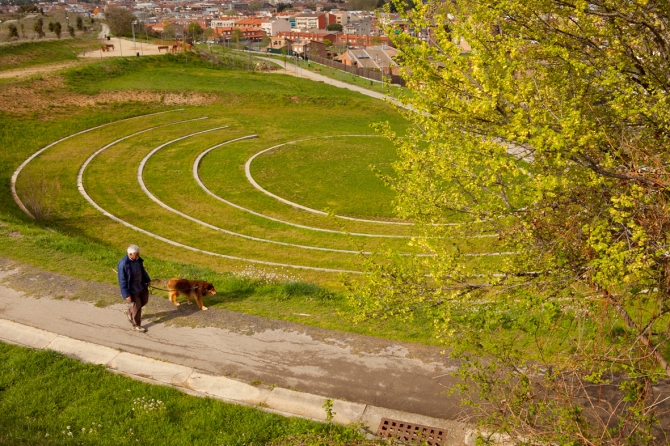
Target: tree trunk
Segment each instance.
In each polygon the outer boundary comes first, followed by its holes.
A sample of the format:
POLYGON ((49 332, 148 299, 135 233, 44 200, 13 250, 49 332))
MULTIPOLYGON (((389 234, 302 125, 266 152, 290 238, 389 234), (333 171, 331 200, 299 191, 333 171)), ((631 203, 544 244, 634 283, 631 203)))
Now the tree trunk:
POLYGON ((640 333, 640 329, 620 303, 613 298, 609 292, 603 291, 605 297, 614 307, 630 329, 634 330, 637 334, 638 340, 654 353, 651 353, 657 362, 663 369, 668 377, 670 377, 670 366, 668 363, 656 347, 644 333, 640 333))

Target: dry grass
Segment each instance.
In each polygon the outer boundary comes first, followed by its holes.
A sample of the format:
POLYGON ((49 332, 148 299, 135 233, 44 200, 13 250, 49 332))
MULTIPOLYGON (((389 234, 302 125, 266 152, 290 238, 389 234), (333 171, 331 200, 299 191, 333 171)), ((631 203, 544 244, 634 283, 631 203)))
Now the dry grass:
POLYGON ((86 95, 74 92, 66 88, 63 77, 56 74, 56 76, 39 76, 35 78, 10 84, 0 89, 0 113, 5 113, 17 115, 48 114, 58 113, 58 109, 74 106, 81 107, 93 106, 97 104, 106 103, 140 102, 167 105, 192 105, 199 106, 212 104, 217 99, 215 95, 199 92, 163 92, 137 90, 133 91, 106 91, 92 95, 86 95))

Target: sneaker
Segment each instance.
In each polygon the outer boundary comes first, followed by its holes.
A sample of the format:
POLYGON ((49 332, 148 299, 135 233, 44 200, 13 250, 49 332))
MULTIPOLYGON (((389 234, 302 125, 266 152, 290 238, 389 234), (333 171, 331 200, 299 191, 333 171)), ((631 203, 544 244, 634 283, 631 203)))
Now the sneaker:
POLYGON ((132 325, 133 321, 131 314, 130 314, 128 309, 126 309, 122 312, 127 316, 128 319, 131 323, 132 325))
POLYGON ((141 326, 138 325, 133 327, 133 330, 140 332, 146 332, 147 330, 141 326))

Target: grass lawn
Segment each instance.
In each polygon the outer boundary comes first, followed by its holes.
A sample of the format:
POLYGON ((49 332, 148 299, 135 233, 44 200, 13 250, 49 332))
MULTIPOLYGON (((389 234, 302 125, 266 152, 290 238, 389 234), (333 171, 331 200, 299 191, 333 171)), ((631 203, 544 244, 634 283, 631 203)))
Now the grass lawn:
POLYGON ((255 179, 267 190, 286 199, 317 210, 331 209, 335 214, 371 219, 395 219, 393 208, 394 194, 373 171, 372 167, 376 168, 379 173, 385 175, 393 175, 392 163, 398 159, 390 142, 383 138, 353 137, 340 138, 319 138, 282 147, 259 156, 254 162, 252 170, 255 179))
POLYGON ((49 63, 72 61, 77 61, 77 54, 84 50, 90 49, 96 47, 96 41, 89 39, 82 39, 78 38, 72 39, 69 38, 60 40, 21 42, 11 43, 0 45, 0 71, 19 69, 49 63))
POLYGON ((84 364, 49 350, 37 351, 22 347, 0 343, 0 445, 120 445, 124 444, 161 445, 260 445, 286 442, 287 438, 317 438, 322 445, 362 444, 361 434, 353 429, 271 414, 249 407, 228 404, 217 400, 186 395, 172 388, 144 383, 110 372, 102 366, 84 364))

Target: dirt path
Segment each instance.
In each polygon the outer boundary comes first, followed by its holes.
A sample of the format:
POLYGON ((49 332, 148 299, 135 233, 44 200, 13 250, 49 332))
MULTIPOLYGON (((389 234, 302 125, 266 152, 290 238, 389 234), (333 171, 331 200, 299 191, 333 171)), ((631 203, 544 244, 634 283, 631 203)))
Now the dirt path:
POLYGON ((159 50, 159 45, 149 44, 144 40, 144 36, 137 35, 135 41, 113 37, 109 40, 103 39, 99 40, 101 45, 113 45, 113 47, 110 46, 108 51, 104 51, 100 49, 89 51, 79 54, 79 58, 90 59, 99 59, 113 57, 138 57, 150 55, 168 54, 166 49, 159 50))
POLYGON ((65 69, 88 64, 90 62, 86 60, 74 60, 72 61, 55 63, 53 64, 42 65, 17 69, 4 71, 0 71, 0 78, 18 78, 27 77, 38 74, 46 73, 50 74, 65 69))
POLYGON ((195 305, 174 307, 164 297, 152 296, 145 310, 147 333, 141 334, 130 330, 116 286, 100 284, 44 271, 0 258, 0 318, 10 320, 81 340, 196 368, 211 374, 228 376, 247 382, 260 381, 269 386, 274 385, 351 401, 447 419, 458 419, 461 410, 455 399, 441 394, 453 379, 449 374, 455 367, 436 348, 323 329, 212 308, 201 312, 195 305))

